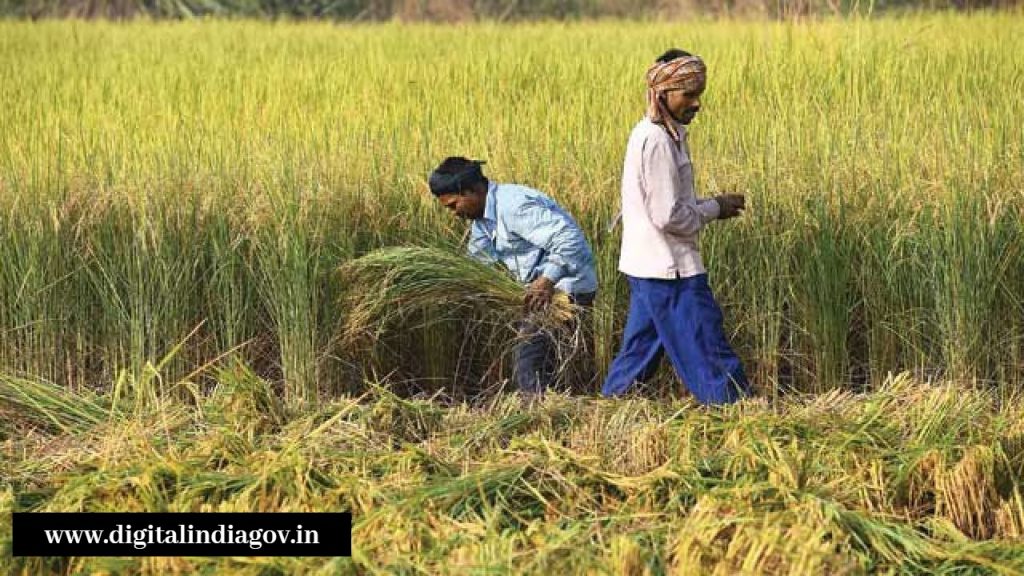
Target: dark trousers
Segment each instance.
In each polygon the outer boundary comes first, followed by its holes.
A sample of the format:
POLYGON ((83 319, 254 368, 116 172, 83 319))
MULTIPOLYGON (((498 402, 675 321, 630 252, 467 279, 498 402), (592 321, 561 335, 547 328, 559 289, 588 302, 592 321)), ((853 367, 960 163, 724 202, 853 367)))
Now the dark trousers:
MULTIPOLYGON (((585 324, 596 295, 593 291, 588 293, 570 295, 570 300, 582 309, 563 326, 557 327, 557 334, 550 330, 526 319, 518 325, 518 343, 515 349, 515 364, 514 377, 519 388, 524 393, 541 393, 551 386, 558 366, 559 356, 571 362, 573 358, 583 355, 592 355, 593 345, 589 336, 591 331, 585 324), (559 335, 569 335, 566 344, 571 344, 571 349, 559 350, 559 335)), ((583 364, 577 357, 575 365, 583 364)))
POLYGON ((607 396, 624 394, 636 381, 643 382, 653 376, 663 355, 667 354, 673 366, 688 388, 702 404, 720 404, 733 402, 748 392, 749 386, 740 361, 726 339, 722 325, 722 313, 709 287, 706 273, 693 277, 666 280, 627 277, 631 287, 630 308, 621 349, 611 366, 601 393, 607 396))

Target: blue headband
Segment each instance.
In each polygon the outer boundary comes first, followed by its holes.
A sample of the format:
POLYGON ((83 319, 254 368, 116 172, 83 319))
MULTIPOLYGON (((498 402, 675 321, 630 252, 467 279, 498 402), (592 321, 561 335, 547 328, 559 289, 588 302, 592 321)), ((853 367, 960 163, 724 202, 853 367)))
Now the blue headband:
POLYGON ((482 161, 472 161, 472 165, 466 167, 462 170, 453 174, 444 173, 434 170, 429 177, 429 186, 432 194, 436 196, 440 196, 448 194, 456 194, 478 182, 482 181, 484 177, 480 166, 486 162, 482 161))

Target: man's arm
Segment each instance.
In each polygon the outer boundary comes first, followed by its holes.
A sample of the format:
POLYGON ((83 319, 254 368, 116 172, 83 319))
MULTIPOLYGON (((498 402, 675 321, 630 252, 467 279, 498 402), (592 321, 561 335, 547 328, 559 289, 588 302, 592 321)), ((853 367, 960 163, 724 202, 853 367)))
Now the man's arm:
POLYGON ((658 138, 651 138, 646 141, 642 155, 642 172, 645 195, 645 204, 650 218, 655 227, 662 232, 675 235, 688 236, 696 234, 709 222, 719 217, 720 209, 719 203, 713 199, 698 200, 692 191, 687 191, 675 162, 671 148, 674 144, 667 140, 658 138))

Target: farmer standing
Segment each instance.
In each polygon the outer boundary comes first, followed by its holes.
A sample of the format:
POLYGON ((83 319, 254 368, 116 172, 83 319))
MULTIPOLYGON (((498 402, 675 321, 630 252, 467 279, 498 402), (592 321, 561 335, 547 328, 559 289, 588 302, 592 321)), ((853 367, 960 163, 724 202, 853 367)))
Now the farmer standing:
POLYGON ((625 393, 636 381, 643 382, 652 377, 664 352, 697 400, 706 405, 734 402, 749 389, 740 361, 726 340, 722 325, 722 314, 709 286, 698 245, 699 233, 711 220, 735 218, 746 205, 743 195, 727 194, 711 199, 697 199, 687 139, 687 127, 698 112, 706 81, 706 64, 698 57, 674 48, 663 55, 647 71, 647 109, 645 117, 634 128, 627 145, 621 191, 623 231, 619 270, 626 275, 631 289, 630 306, 621 349, 613 362, 601 392, 608 397, 625 393))
MULTIPOLYGON (((569 214, 545 194, 525 186, 490 182, 482 173, 482 162, 459 157, 448 157, 429 176, 430 190, 445 207, 464 219, 472 220, 468 251, 471 256, 488 263, 499 261, 521 282, 527 285, 524 304, 527 311, 538 311, 548 306, 556 290, 567 293, 573 303, 585 308, 591 306, 596 295, 597 281, 593 255, 581 229, 569 214)), ((556 344, 551 334, 536 323, 525 320, 518 326, 520 341, 515 350, 515 379, 524 398, 536 398, 550 385, 555 373, 556 344)), ((580 326, 576 318, 572 330, 580 326)))

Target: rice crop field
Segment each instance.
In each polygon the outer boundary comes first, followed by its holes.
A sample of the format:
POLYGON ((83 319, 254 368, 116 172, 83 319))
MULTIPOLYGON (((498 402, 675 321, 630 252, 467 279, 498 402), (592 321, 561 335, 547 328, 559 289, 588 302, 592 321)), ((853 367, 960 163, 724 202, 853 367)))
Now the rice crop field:
POLYGON ((431 25, 211 21, 131 23, 0 20, 0 513, 0 564, 13 573, 380 573, 701 574, 1024 573, 1024 13, 1010 12, 788 22, 707 21, 431 25), (709 68, 708 88, 689 136, 699 194, 745 193, 749 210, 739 219, 709 225, 701 247, 729 336, 752 381, 756 397, 726 408, 698 408, 667 364, 643 396, 613 401, 595 397, 623 328, 629 289, 617 269, 620 230, 612 230, 626 138, 644 110, 643 71, 669 46, 701 54, 709 68), (571 390, 525 408, 510 394, 509 323, 517 308, 516 287, 498 273, 458 257, 465 228, 428 194, 427 172, 449 154, 486 159, 489 177, 542 189, 573 213, 595 250, 600 286, 592 322, 594 361, 567 374, 571 390), (353 558, 11 558, 8 511, 353 511, 353 558))

